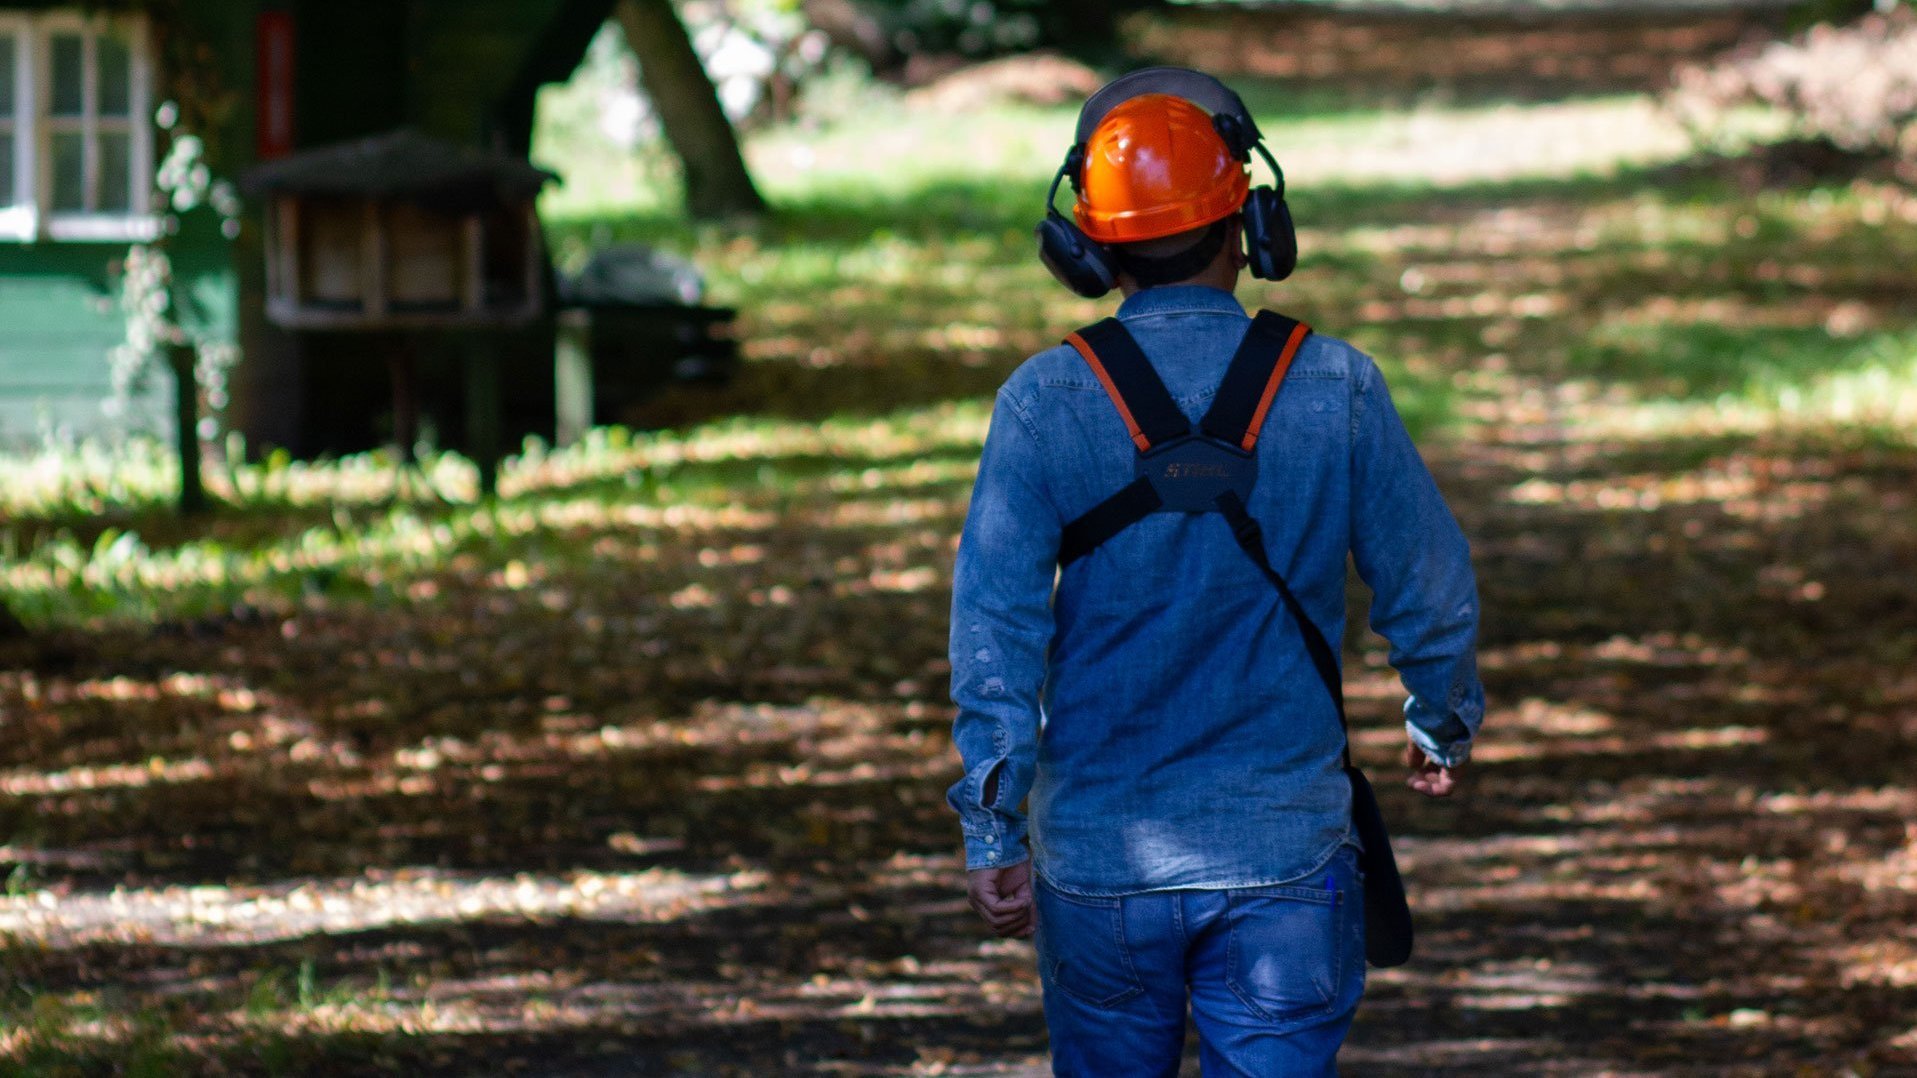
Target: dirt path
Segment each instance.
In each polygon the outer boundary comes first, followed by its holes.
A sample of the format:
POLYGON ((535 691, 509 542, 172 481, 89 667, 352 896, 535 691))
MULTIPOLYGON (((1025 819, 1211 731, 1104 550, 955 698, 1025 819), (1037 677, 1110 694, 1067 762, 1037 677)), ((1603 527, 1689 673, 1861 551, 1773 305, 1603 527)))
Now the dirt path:
MULTIPOLYGON (((933 477, 853 491, 743 496, 749 511, 648 529, 587 521, 553 534, 531 581, 461 558, 402 610, 345 610, 201 634, 94 636, 1 674, 0 810, 21 869, 0 908, 9 998, 21 1023, 0 1044, 31 1062, 184 1050, 218 1073, 345 1072, 588 1074, 1022 1074, 1044 1060, 1029 948, 985 940, 962 904, 942 789, 951 775, 941 668, 945 573, 965 482, 933 477), (21 991, 68 999, 63 1038, 38 1037, 21 991)), ((1912 788, 1917 455, 1745 438, 1569 439, 1542 390, 1529 406, 1431 454, 1477 547, 1487 614, 1484 671, 1494 703, 1468 795, 1450 804, 1424 804, 1383 783, 1420 913, 1421 957, 1409 968, 1376 975, 1346 1058, 1354 1073, 1661 1074, 1893 1073, 1917 1066, 1917 788, 1912 788)), ((1378 642, 1365 636, 1349 661, 1361 756, 1382 776, 1400 736, 1378 642)))

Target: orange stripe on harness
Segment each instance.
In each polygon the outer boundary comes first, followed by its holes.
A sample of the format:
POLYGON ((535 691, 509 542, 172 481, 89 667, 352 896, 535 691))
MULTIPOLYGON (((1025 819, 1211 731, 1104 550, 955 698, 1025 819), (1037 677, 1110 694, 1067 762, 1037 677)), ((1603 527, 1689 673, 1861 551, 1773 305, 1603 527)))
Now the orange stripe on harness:
POLYGON ((1284 346, 1260 398, 1241 444, 1241 448, 1246 451, 1252 450, 1258 439, 1261 428, 1277 392, 1300 346, 1311 331, 1309 326, 1301 322, 1295 325, 1284 346))
POLYGON ((1073 332, 1065 339, 1087 362, 1115 405, 1129 431, 1131 437, 1140 453, 1149 450, 1151 443, 1137 422, 1123 397, 1091 347, 1078 332, 1073 332))

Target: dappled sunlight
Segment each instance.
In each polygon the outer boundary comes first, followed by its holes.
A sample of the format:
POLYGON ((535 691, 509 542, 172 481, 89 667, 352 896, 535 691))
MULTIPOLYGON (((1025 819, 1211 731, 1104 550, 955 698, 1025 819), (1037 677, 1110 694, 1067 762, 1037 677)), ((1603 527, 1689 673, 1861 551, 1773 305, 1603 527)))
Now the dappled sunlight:
MULTIPOLYGON (((247 1034, 321 1039, 331 1035, 459 1036, 468 1038, 531 1033, 586 1038, 628 1036, 648 1030, 758 1037, 772 1035, 801 1023, 826 1022, 875 1035, 897 1020, 915 1018, 964 1018, 983 1006, 1030 1015, 1039 1009, 1035 990, 1009 996, 980 981, 991 965, 983 961, 929 963, 904 960, 842 978, 820 973, 807 980, 759 983, 753 996, 743 997, 729 980, 599 981, 571 973, 534 968, 495 971, 472 977, 441 979, 430 986, 316 986, 306 998, 281 999, 296 992, 275 982, 257 981, 243 1012, 198 1015, 200 1028, 180 1031, 179 1038, 210 1048, 241 1044, 247 1034)), ((132 1022, 110 1018, 79 1018, 60 1023, 60 1036, 109 1048, 130 1039, 132 1022)), ((0 1058, 17 1045, 18 1038, 0 1039, 0 1058)), ((963 1073, 938 1066, 924 1074, 963 1073)))
POLYGON ((967 459, 944 461, 915 461, 909 464, 883 468, 868 468, 858 472, 844 471, 829 476, 816 487, 836 494, 882 494, 890 498, 907 491, 963 482, 968 488, 977 468, 976 461, 967 459))
POLYGON ((1467 1008, 1501 1010, 1526 1010, 1544 1007, 1565 1007, 1580 997, 1606 990, 1609 986, 1605 977, 1593 966, 1586 964, 1558 964, 1546 958, 1527 961, 1484 963, 1467 971, 1460 987, 1458 1005, 1467 1008))
POLYGON ((641 504, 614 504, 595 499, 553 499, 522 505, 502 506, 497 512, 475 518, 471 529, 476 535, 518 537, 550 530, 626 528, 675 531, 754 530, 770 526, 778 518, 770 512, 754 510, 736 502, 716 505, 676 504, 660 506, 641 504))
MULTIPOLYGON (((145 439, 114 446, 91 443, 24 454, 10 451, 0 456, 8 481, 0 491, 0 509, 11 515, 65 517, 79 523, 85 513, 116 517, 130 509, 165 510, 178 483, 178 463, 166 446, 145 439)), ((277 510, 296 508, 328 509, 342 505, 377 505, 398 498, 400 477, 394 456, 382 451, 319 462, 293 460, 281 453, 253 465, 235 460, 207 470, 203 478, 209 493, 224 502, 267 505, 277 510)), ((464 459, 447 453, 425 463, 424 476, 438 490, 470 498, 476 487, 476 470, 464 459)))
POLYGON ((1511 105, 1456 108, 1429 106, 1396 113, 1372 129, 1334 122, 1300 123, 1294 136, 1277 140, 1274 150, 1284 162, 1289 182, 1306 186, 1322 182, 1399 181, 1410 175, 1440 186, 1467 182, 1543 176, 1568 177, 1620 167, 1677 160, 1690 149, 1682 128, 1647 96, 1617 96, 1526 106, 1511 105))
POLYGON ((18 771, 0 773, 0 795, 18 797, 113 789, 130 789, 156 784, 173 784, 208 780, 215 776, 214 768, 207 760, 199 758, 171 761, 156 756, 135 764, 108 764, 79 767, 52 772, 18 771))
POLYGON ((1749 652, 1739 647, 1728 647, 1707 642, 1695 634, 1657 633, 1645 638, 1614 637, 1592 646, 1588 653, 1591 658, 1608 661, 1650 664, 1665 666, 1741 664, 1750 660, 1749 652))
POLYGON ((822 522, 837 527, 868 527, 962 520, 966 505, 964 497, 938 499, 914 499, 874 501, 847 501, 839 503, 823 516, 822 522))
MULTIPOLYGON (((588 433, 580 444, 544 453, 515 469, 515 477, 523 482, 520 494, 562 489, 593 480, 618 479, 660 473, 677 476, 675 469, 687 465, 778 463, 787 459, 812 458, 837 465, 863 460, 880 462, 975 445, 982 438, 989 411, 973 403, 904 412, 879 420, 842 419, 819 423, 719 422, 685 433, 657 432, 638 436, 616 430, 600 429, 588 433)), ((508 493, 513 489, 502 479, 508 493)))
POLYGON ((426 868, 398 867, 371 877, 286 882, 270 886, 119 888, 110 893, 74 892, 0 898, 0 930, 13 939, 48 948, 68 948, 98 943, 136 940, 144 944, 234 946, 289 939, 317 933, 338 934, 402 925, 424 925, 499 917, 535 919, 555 917, 649 922, 668 921, 724 905, 760 887, 766 878, 752 872, 702 878, 660 868, 625 873, 575 872, 562 877, 520 874, 510 877, 474 877, 426 868))
POLYGON ((844 767, 817 767, 804 763, 788 766, 755 765, 736 775, 716 775, 703 777, 695 784, 697 789, 708 792, 722 792, 744 788, 787 787, 819 788, 907 780, 933 781, 948 769, 942 760, 927 760, 908 765, 883 766, 863 761, 844 767))
POLYGON ((1500 710, 1499 717, 1503 725, 1531 731, 1539 736, 1548 738, 1581 737, 1609 732, 1617 727, 1617 721, 1613 716, 1589 706, 1556 704, 1533 698, 1522 701, 1515 709, 1500 710))

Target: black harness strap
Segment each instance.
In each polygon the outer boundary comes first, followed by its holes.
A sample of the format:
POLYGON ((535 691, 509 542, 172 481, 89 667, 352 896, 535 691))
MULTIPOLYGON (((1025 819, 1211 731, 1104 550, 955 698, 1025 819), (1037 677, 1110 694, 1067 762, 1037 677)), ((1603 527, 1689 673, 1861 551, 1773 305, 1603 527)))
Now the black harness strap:
POLYGON ((1122 415, 1135 446, 1140 453, 1190 433, 1190 425, 1132 336, 1116 318, 1108 318, 1070 335, 1066 341, 1085 359, 1122 415))
POLYGON ((1248 452, 1253 449, 1273 399, 1310 327, 1300 322, 1269 311, 1260 311, 1252 320, 1222 380, 1213 403, 1200 424, 1204 434, 1248 452))
POLYGON ((1288 611, 1298 623, 1310 658, 1335 706, 1340 723, 1347 736, 1342 756, 1344 767, 1351 768, 1348 728, 1340 667, 1336 652, 1322 632, 1308 615, 1286 581, 1270 563, 1261 528, 1235 493, 1228 491, 1218 497, 1218 506, 1230 525, 1236 542, 1277 591, 1288 611))
POLYGON ((1364 878, 1364 910, 1367 960, 1373 965, 1390 968, 1407 962, 1413 951, 1415 932, 1403 881, 1392 850, 1389 833, 1374 792, 1363 772, 1352 762, 1349 729, 1337 652, 1307 613, 1281 574, 1270 563, 1261 530, 1236 493, 1227 491, 1218 496, 1217 504, 1232 527, 1234 538, 1275 589, 1299 626, 1308 654, 1334 704, 1344 738, 1341 752, 1342 764, 1350 786, 1352 822, 1361 842, 1360 862, 1364 878))
POLYGON ((1065 525, 1062 531, 1058 559, 1061 567, 1068 565, 1160 507, 1163 502, 1148 478, 1141 476, 1079 517, 1065 525))

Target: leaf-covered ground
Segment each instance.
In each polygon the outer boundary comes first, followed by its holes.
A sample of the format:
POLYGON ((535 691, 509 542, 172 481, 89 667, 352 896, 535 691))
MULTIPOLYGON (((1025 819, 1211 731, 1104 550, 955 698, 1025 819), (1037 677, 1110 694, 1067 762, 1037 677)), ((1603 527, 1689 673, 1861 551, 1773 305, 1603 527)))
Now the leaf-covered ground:
MULTIPOLYGON (((0 650, 0 1069, 25 1073, 712 1075, 1041 1074, 1046 1049, 1029 946, 990 940, 965 906, 944 788, 954 776, 944 658, 949 569, 991 390, 1019 358, 1098 309, 1052 290, 1028 252, 1028 171, 861 193, 818 182, 799 206, 754 232, 690 234, 649 216, 606 227, 678 237, 743 308, 750 364, 732 389, 657 402, 669 418, 745 413, 659 437, 611 435, 524 463, 493 506, 383 505, 347 470, 260 476, 255 501, 189 528, 148 512, 13 511, 0 591, 39 631, 0 650)), ((1380 782, 1420 917, 1420 956, 1409 968, 1376 974, 1344 1060, 1355 1074, 1917 1074, 1917 449, 1915 445, 1917 199, 1872 186, 1747 195, 1669 168, 1582 175, 1546 164, 1434 188, 1386 184, 1361 169, 1294 190, 1310 257, 1297 283, 1244 289, 1377 352, 1475 546, 1486 613, 1482 663, 1493 707, 1463 796, 1426 803, 1391 783, 1400 695, 1375 638, 1355 629, 1346 649, 1359 755, 1380 782)), ((1494 110, 1436 117, 1437 139, 1527 116, 1494 110)), ((1011 117, 1036 142, 1069 116, 1011 117)), ((1638 107, 1597 101, 1569 123, 1638 107)))

